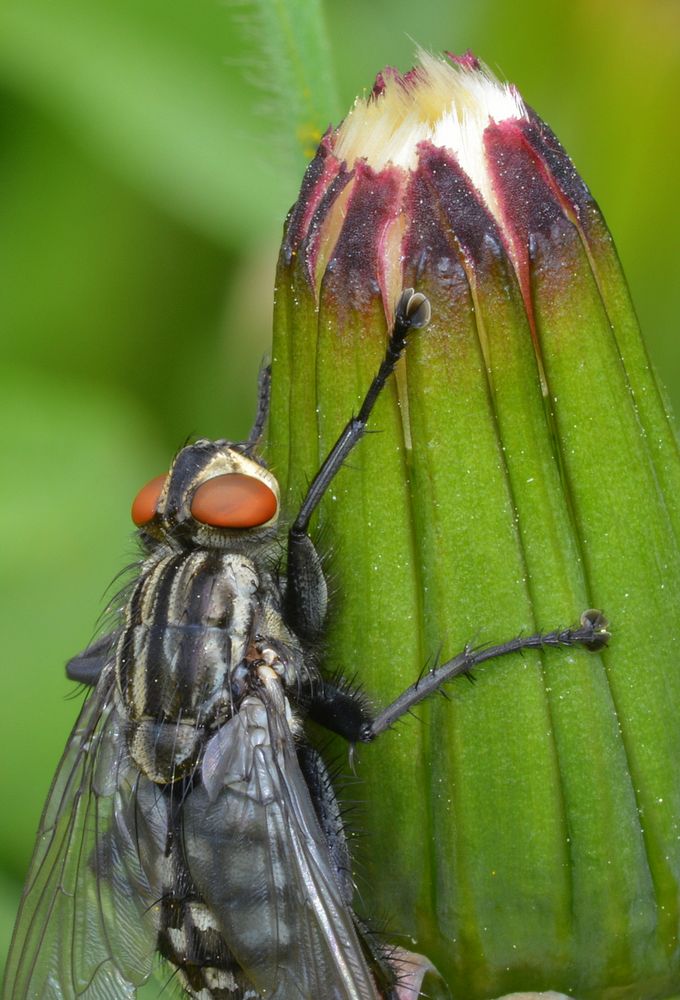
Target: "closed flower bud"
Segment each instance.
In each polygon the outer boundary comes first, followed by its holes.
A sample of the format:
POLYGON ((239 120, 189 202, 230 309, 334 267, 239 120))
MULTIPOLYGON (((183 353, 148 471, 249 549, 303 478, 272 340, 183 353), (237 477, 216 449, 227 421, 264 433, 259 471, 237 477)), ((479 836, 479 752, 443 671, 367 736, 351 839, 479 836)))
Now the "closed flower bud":
POLYGON ((511 86, 499 84, 471 55, 438 59, 422 53, 419 67, 402 76, 388 68, 337 129, 324 135, 287 222, 278 270, 269 453, 290 513, 377 369, 396 302, 403 287, 413 287, 430 298, 431 324, 413 335, 401 368, 376 405, 371 430, 321 506, 316 535, 328 550, 333 598, 324 666, 355 676, 380 703, 400 693, 427 666, 465 646, 571 624, 586 607, 604 608, 614 638, 603 652, 553 651, 489 662, 470 685, 461 679, 361 754, 362 907, 435 963, 455 997, 477 1000, 515 991, 550 990, 578 997, 661 998, 680 992, 680 550, 678 546, 680 473, 676 442, 646 358, 612 241, 596 204, 558 140, 511 86))

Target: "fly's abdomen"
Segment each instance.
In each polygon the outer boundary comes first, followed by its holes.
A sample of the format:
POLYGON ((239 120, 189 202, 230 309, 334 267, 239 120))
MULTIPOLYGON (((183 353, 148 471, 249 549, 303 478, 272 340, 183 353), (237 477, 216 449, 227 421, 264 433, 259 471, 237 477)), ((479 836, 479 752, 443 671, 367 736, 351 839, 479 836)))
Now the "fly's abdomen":
POLYGON ((181 805, 182 850, 188 876, 240 968, 258 994, 271 1000, 377 1000, 378 992, 358 938, 342 878, 336 873, 326 838, 299 763, 294 732, 296 723, 279 679, 271 668, 262 666, 260 691, 243 699, 238 713, 216 732, 207 744, 200 769, 201 777, 181 805))
POLYGON ((245 657, 252 629, 259 578, 252 561, 240 555, 209 551, 198 551, 165 556, 140 578, 128 604, 124 629, 117 650, 117 679, 129 722, 128 743, 133 758, 145 775, 160 783, 172 782, 189 772, 197 760, 207 727, 231 713, 230 673, 245 657))
POLYGON ((203 1000, 240 1000, 245 996, 255 998, 255 992, 245 979, 241 968, 227 947, 214 915, 197 895, 185 871, 180 868, 178 879, 166 889, 161 908, 161 920, 158 941, 158 951, 174 966, 188 993, 203 1000))

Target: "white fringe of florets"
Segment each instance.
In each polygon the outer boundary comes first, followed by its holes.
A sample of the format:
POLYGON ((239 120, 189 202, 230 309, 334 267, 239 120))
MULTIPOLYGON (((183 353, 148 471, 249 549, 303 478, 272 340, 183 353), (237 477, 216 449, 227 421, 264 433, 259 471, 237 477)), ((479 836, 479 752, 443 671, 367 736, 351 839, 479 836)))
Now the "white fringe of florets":
POLYGON ((514 86, 498 81, 486 66, 461 64, 418 49, 418 68, 406 79, 395 74, 385 74, 383 93, 375 97, 359 98, 338 130, 334 147, 334 155, 351 165, 358 159, 364 159, 373 169, 380 170, 391 163, 406 169, 416 168, 418 143, 425 140, 450 150, 493 212, 495 208, 495 200, 485 161, 483 142, 484 131, 491 122, 528 118, 527 109, 514 86))

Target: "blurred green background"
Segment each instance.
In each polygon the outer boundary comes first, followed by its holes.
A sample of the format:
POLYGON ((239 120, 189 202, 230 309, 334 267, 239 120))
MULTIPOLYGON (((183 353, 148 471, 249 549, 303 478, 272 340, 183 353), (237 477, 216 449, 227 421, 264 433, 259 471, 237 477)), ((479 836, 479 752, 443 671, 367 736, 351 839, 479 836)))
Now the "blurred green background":
MULTIPOLYGON (((282 223, 298 188, 304 163, 288 98, 269 78, 276 53, 256 5, 209 0, 6 0, 0 13, 0 278, 2 483, 1 502, 2 723, 0 733, 0 962, 4 955, 45 792, 78 707, 63 674, 63 661, 90 640, 111 578, 134 554, 128 510, 138 486, 165 468, 186 435, 243 437, 254 413, 256 373, 269 341, 275 259, 282 223)), ((513 83, 557 132, 600 203, 618 244, 651 354, 676 410, 680 412, 680 374, 677 162, 680 146, 677 106, 680 81, 680 6, 676 0, 576 0, 568 4, 402 0, 329 0, 324 11, 337 100, 325 80, 307 90, 321 129, 367 87, 383 64, 410 67, 415 41, 432 49, 472 50, 513 83)))

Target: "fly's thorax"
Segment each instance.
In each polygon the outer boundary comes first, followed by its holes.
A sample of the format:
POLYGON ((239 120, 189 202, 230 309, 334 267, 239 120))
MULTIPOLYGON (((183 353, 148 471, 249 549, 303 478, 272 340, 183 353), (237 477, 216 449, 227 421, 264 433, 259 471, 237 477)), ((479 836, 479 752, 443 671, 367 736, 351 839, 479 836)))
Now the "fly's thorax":
POLYGON ((131 717, 175 718, 186 714, 191 720, 207 712, 214 697, 225 688, 230 670, 244 658, 262 597, 260 573, 251 559, 231 553, 199 550, 170 554, 153 563, 148 572, 143 571, 126 608, 124 626, 118 648, 117 665, 119 686, 131 717))
POLYGON ((117 687, 129 725, 128 744, 133 758, 145 775, 158 782, 170 782, 188 773, 198 763, 203 747, 217 727, 234 714, 245 697, 263 687, 263 671, 268 671, 285 688, 297 689, 306 667, 300 646, 282 619, 279 583, 267 560, 259 562, 239 553, 200 549, 193 551, 166 551, 160 559, 156 553, 147 561, 127 605, 116 657, 117 687))

